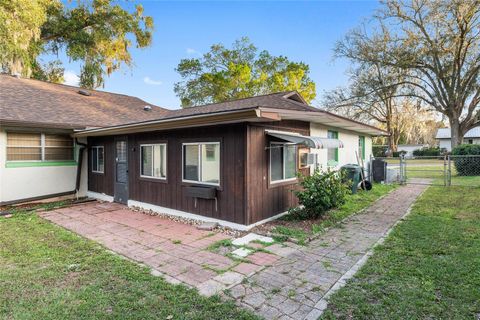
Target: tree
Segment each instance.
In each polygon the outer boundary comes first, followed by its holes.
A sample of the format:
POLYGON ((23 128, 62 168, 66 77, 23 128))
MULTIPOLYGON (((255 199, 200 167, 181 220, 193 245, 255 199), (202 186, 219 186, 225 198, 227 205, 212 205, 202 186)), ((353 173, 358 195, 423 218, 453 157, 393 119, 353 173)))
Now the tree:
MULTIPOLYGON (((19 73, 27 77, 33 76, 54 81, 61 80, 55 72, 51 73, 53 65, 42 66, 38 58, 42 53, 57 53, 62 49, 72 61, 78 61, 82 63, 80 78, 80 85, 87 88, 95 88, 103 85, 105 75, 109 75, 120 68, 122 64, 131 65, 132 59, 129 50, 133 41, 137 47, 143 48, 151 44, 153 24, 153 18, 143 15, 143 8, 139 4, 131 14, 119 5, 112 5, 110 0, 79 1, 75 7, 65 6, 58 0, 0 0, 0 63, 3 70, 12 73, 19 73)), ((58 72, 58 63, 54 69, 58 72)))
POLYGON ((372 20, 372 25, 365 25, 350 32, 336 47, 336 55, 362 63, 377 64, 406 71, 406 78, 396 83, 409 89, 408 96, 419 98, 449 119, 452 135, 452 147, 458 145, 467 131, 480 123, 480 112, 479 108, 480 96, 480 0, 458 0, 444 1, 422 0, 385 0, 381 9, 372 20))
POLYGON ((397 84, 397 80, 405 78, 401 70, 382 66, 377 63, 372 64, 368 63, 362 63, 356 68, 351 70, 349 76, 350 85, 346 88, 340 88, 327 93, 324 98, 324 103, 329 110, 340 113, 352 118, 366 122, 374 121, 381 126, 385 128, 389 135, 387 139, 390 154, 396 151, 399 138, 399 125, 396 121, 400 106, 396 104, 397 98, 400 94, 401 86, 397 84))
POLYGON ((182 78, 182 81, 175 84, 175 92, 181 100, 182 107, 187 107, 248 97, 256 95, 282 91, 297 90, 308 103, 315 98, 315 84, 309 77, 309 67, 303 62, 292 62, 284 56, 273 56, 265 50, 258 53, 258 49, 250 42, 248 38, 244 37, 234 42, 231 50, 220 44, 212 45, 209 52, 204 54, 202 58, 182 59, 176 69, 182 78))

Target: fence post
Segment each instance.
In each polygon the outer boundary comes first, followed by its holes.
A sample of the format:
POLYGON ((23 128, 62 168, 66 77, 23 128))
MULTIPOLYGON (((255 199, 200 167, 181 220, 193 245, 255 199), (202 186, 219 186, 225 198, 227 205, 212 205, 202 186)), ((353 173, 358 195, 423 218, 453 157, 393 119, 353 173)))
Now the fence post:
POLYGON ((448 186, 451 186, 451 157, 450 155, 446 156, 448 157, 448 171, 447 182, 448 186))
POLYGON ((444 173, 443 171, 444 175, 444 187, 448 186, 447 185, 447 155, 444 155, 444 173))

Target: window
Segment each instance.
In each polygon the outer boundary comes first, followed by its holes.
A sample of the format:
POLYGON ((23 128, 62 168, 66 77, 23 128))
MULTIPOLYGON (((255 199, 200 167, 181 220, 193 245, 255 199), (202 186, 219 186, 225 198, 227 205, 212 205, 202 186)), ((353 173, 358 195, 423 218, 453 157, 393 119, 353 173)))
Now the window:
POLYGON ((162 179, 166 179, 166 144, 150 144, 148 145, 141 145, 141 170, 140 175, 143 177, 155 178, 162 179))
POLYGON ((220 181, 220 142, 215 142, 213 143, 187 143, 183 144, 183 180, 189 182, 198 182, 204 184, 219 185, 220 181))
MULTIPOLYGON (((338 148, 328 148, 328 155, 327 159, 329 167, 330 166, 339 164, 338 163, 338 148)), ((327 137, 331 139, 338 139, 338 132, 329 130, 327 133, 327 137)))
POLYGON ((270 145, 270 182, 278 182, 288 180, 295 179, 296 175, 297 167, 296 146, 283 143, 271 142, 270 145))
POLYGON ((359 136, 359 157, 364 160, 365 160, 365 137, 363 136, 359 136))
POLYGON ((99 173, 104 173, 104 147, 102 146, 93 146, 92 148, 91 146, 92 162, 92 172, 99 173))
POLYGON ((74 161, 74 149, 73 140, 69 135, 61 134, 28 133, 27 133, 13 132, 7 132, 7 161, 74 161))

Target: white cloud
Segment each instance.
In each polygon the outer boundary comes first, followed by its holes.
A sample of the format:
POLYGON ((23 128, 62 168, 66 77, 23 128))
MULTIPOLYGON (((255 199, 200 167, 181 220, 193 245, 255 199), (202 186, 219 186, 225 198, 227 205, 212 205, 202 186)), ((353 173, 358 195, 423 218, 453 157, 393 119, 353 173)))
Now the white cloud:
POLYGON ((144 77, 144 83, 148 84, 149 85, 161 85, 162 83, 162 81, 160 81, 154 80, 147 76, 148 77, 144 77))
POLYGON ((70 70, 66 70, 64 73, 64 84, 74 86, 78 86, 79 84, 79 78, 74 71, 70 70))
POLYGON ((201 53, 196 50, 192 48, 187 48, 186 51, 187 54, 190 55, 197 55, 201 53))

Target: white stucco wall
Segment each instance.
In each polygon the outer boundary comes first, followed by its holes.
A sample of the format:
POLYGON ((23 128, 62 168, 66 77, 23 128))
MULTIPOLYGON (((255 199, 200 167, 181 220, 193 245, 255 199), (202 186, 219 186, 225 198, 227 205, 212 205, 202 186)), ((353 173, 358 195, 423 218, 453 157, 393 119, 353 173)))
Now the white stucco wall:
MULTIPOLYGON (((338 148, 338 165, 330 168, 336 169, 346 164, 357 164, 357 160, 355 152, 359 152, 359 136, 365 136, 365 158, 364 162, 366 167, 372 153, 372 140, 371 136, 366 135, 333 127, 329 127, 314 123, 310 123, 310 135, 312 136, 327 137, 328 130, 333 130, 338 132, 338 139, 342 141, 344 145, 344 148, 338 148)), ((327 162, 327 149, 311 149, 310 152, 317 154, 318 167, 325 170, 328 166, 327 162)))
MULTIPOLYGON (((10 168, 6 166, 6 150, 7 136, 4 129, 0 129, 0 202, 7 202, 22 199, 46 196, 52 194, 56 194, 68 192, 75 189, 77 166, 73 165, 63 166, 35 166, 10 168)), ((82 178, 79 196, 85 196, 87 189, 87 155, 85 151, 82 169, 82 178)))

